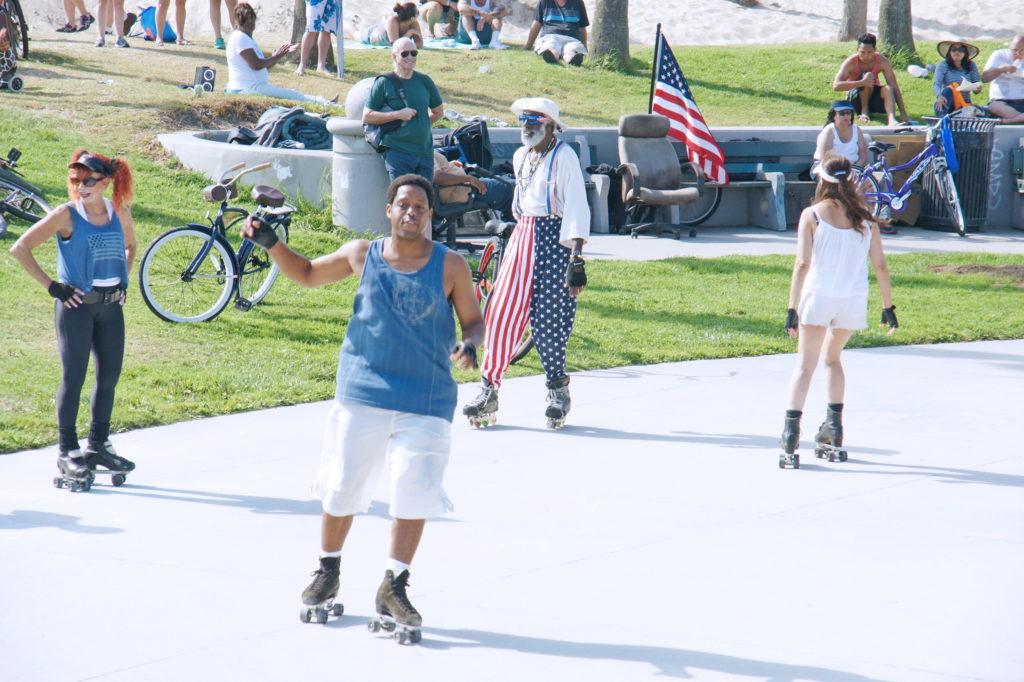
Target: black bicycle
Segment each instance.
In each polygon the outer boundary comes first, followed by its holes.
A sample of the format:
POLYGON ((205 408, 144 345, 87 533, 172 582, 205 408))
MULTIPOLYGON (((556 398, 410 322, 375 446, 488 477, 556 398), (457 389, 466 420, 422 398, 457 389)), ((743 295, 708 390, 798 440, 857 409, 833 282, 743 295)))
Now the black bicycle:
POLYGON ((16 55, 23 59, 27 58, 29 53, 29 46, 28 27, 19 0, 0 0, 0 14, 7 14, 7 27, 10 34, 9 39, 16 55))
MULTIPOLYGON (((229 205, 228 201, 237 197, 237 181, 246 174, 270 167, 269 163, 260 164, 231 177, 232 173, 245 167, 242 162, 224 172, 216 184, 208 186, 202 192, 205 201, 220 202, 219 211, 213 219, 207 212, 208 225, 193 223, 173 228, 160 235, 147 249, 140 262, 139 275, 141 295, 152 312, 167 322, 197 322, 211 320, 222 312, 233 297, 236 309, 246 312, 265 298, 278 275, 278 267, 266 251, 248 239, 242 239, 237 251, 228 239, 249 215, 247 209, 229 205)), ((251 197, 259 207, 254 216, 272 227, 280 240, 287 243, 291 217, 296 208, 285 202, 284 194, 273 187, 258 185, 252 188, 251 197)))
POLYGON ((0 237, 6 233, 8 223, 5 213, 33 224, 53 210, 43 197, 40 189, 23 178, 21 174, 16 170, 22 153, 16 148, 12 148, 5 159, 0 157, 0 237))

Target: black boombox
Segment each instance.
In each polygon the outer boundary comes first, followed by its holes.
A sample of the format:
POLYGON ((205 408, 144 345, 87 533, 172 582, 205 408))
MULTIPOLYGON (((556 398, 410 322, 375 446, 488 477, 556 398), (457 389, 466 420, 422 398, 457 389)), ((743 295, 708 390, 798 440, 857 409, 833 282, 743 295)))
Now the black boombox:
POLYGON ((208 66, 198 66, 195 71, 194 88, 200 88, 206 92, 213 92, 216 75, 216 70, 208 66))

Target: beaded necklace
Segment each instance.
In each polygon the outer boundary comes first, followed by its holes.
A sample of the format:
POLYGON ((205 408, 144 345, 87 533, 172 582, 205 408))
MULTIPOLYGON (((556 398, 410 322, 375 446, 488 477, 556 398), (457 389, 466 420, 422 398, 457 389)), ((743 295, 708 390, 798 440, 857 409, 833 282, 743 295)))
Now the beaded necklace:
POLYGON ((542 165, 544 160, 547 155, 555 145, 557 141, 553 133, 551 139, 545 149, 539 153, 533 150, 528 151, 522 167, 520 168, 516 178, 519 190, 516 194, 516 203, 515 212, 520 214, 519 207, 520 203, 519 196, 523 193, 527 191, 537 171, 542 165), (529 162, 530 167, 528 174, 524 176, 523 171, 529 162))

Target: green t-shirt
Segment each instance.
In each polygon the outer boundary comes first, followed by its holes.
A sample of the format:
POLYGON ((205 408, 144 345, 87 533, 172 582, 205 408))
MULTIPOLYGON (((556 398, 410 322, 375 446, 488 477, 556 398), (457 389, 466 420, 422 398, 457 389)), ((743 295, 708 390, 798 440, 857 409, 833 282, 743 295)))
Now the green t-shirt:
POLYGON ((418 114, 394 131, 383 135, 382 144, 391 149, 431 158, 433 153, 433 141, 430 129, 429 110, 442 105, 442 98, 432 79, 424 74, 414 71, 411 78, 403 81, 407 106, 399 97, 397 91, 390 79, 385 77, 379 77, 375 80, 365 104, 370 110, 381 111, 387 106, 392 110, 399 110, 408 106, 416 110, 418 114))

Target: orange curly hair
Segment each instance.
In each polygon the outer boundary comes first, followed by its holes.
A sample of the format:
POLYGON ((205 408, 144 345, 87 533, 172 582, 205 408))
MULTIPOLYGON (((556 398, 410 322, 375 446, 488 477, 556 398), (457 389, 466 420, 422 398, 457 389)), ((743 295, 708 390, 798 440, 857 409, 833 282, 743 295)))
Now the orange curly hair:
POLYGON ((102 155, 89 152, 83 149, 78 149, 72 155, 69 163, 68 188, 69 196, 75 200, 79 199, 78 185, 71 181, 102 171, 98 171, 78 162, 85 154, 101 161, 107 170, 102 173, 112 179, 113 190, 112 199, 115 209, 119 210, 131 204, 134 198, 134 184, 132 170, 126 159, 122 158, 113 159, 102 155))

